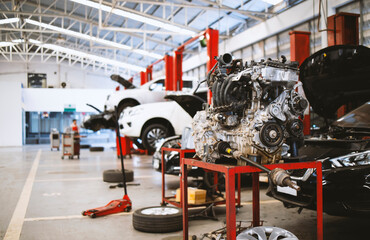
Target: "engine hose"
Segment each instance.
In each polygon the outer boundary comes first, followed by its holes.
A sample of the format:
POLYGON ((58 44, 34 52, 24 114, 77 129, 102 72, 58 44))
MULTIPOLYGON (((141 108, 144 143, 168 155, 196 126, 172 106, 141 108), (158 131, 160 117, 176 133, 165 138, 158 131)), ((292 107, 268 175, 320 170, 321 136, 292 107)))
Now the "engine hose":
POLYGON ((232 88, 234 84, 233 83, 235 82, 231 81, 228 81, 227 86, 226 84, 225 91, 223 93, 224 105, 227 105, 232 103, 236 101, 232 101, 235 99, 235 96, 232 95, 231 91, 233 90, 232 88))
POLYGON ((227 85, 229 82, 230 78, 227 77, 227 79, 226 77, 222 84, 219 88, 218 94, 219 100, 219 102, 221 106, 226 105, 228 105, 225 102, 225 100, 223 96, 225 95, 223 94, 227 85))
POLYGON ((207 76, 207 83, 209 87, 210 84, 210 77, 212 73, 218 65, 218 62, 216 62, 216 63, 208 73, 207 76))

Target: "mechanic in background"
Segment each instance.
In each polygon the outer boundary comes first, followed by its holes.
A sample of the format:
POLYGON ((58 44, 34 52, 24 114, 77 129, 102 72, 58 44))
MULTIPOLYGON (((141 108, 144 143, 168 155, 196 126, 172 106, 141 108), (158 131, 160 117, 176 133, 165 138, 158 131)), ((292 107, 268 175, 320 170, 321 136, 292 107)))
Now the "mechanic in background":
POLYGON ((79 129, 77 124, 77 120, 75 119, 73 119, 73 121, 71 125, 71 129, 74 133, 78 135, 79 133, 79 129))

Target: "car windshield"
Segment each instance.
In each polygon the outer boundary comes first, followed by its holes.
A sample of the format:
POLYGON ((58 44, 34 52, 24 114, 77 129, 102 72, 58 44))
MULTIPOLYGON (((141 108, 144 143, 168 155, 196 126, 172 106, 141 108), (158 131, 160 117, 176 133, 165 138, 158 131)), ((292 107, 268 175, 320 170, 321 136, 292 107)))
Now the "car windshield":
POLYGON ((334 122, 333 125, 336 126, 346 128, 365 128, 370 129, 370 101, 350 112, 344 116, 334 122))

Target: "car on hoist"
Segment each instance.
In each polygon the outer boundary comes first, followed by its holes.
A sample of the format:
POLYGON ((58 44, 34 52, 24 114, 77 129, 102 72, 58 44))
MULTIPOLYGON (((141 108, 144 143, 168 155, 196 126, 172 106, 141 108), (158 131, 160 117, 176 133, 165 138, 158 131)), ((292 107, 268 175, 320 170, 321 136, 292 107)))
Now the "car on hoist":
MULTIPOLYGON (((164 84, 165 82, 164 78, 160 78, 150 81, 139 87, 134 86, 132 83, 117 75, 111 75, 111 79, 121 84, 126 89, 122 90, 116 91, 107 96, 107 99, 104 106, 104 112, 90 105, 93 108, 99 113, 97 114, 85 116, 81 127, 95 131, 102 129, 115 129, 115 120, 114 122, 115 109, 117 107, 118 115, 120 115, 124 108, 136 106, 142 104, 156 102, 163 102, 166 95, 164 84)), ((190 78, 183 78, 183 91, 191 91, 193 85, 194 79, 190 78)))
POLYGON ((178 92, 172 94, 168 94, 165 98, 169 101, 164 102, 150 103, 128 108, 124 110, 120 117, 119 122, 122 134, 131 138, 136 145, 141 145, 150 152, 154 152, 158 144, 164 139, 171 136, 181 135, 184 128, 191 125, 192 118, 197 111, 201 110, 202 106, 207 96, 207 89, 200 89, 197 93, 189 94, 178 92))
POLYGON ((305 169, 289 171, 291 177, 301 187, 300 191, 272 186, 268 190, 267 194, 283 202, 286 207, 296 207, 316 210, 316 181, 323 181, 323 209, 327 214, 344 216, 361 215, 370 215, 370 86, 369 82, 370 70, 370 49, 363 46, 348 46, 344 45, 325 48, 307 58, 300 67, 300 77, 306 95, 315 113, 325 118, 325 122, 329 122, 335 115, 338 108, 344 105, 348 108, 354 109, 325 128, 325 126, 319 136, 307 138, 299 149, 299 155, 295 159, 302 161, 322 161, 323 179, 317 180, 315 169, 305 169))

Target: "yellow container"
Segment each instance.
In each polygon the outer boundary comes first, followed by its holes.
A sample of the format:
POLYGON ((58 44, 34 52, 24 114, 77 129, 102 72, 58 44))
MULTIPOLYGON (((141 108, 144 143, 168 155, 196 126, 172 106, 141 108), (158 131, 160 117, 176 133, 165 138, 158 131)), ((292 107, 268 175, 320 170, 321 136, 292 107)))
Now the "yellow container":
MULTIPOLYGON (((191 204, 201 204, 206 202, 206 190, 201 189, 191 188, 189 186, 188 191, 188 203, 191 204)), ((181 200, 181 192, 179 187, 176 191, 176 202, 180 202, 181 200)))

